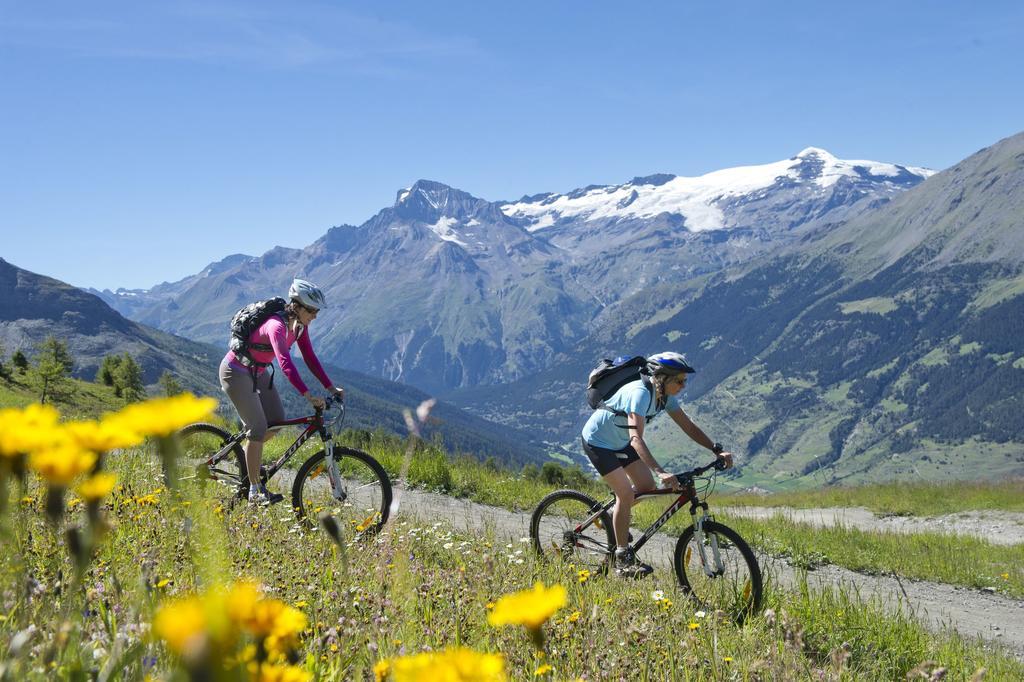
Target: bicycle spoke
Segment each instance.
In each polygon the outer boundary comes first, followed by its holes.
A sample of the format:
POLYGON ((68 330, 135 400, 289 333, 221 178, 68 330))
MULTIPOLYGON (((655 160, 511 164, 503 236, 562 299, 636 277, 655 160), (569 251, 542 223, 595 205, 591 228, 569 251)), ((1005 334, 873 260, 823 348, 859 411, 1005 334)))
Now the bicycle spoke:
POLYGON ((208 466, 205 461, 224 448, 230 434, 215 425, 203 423, 196 423, 183 428, 177 435, 182 454, 178 464, 178 484, 198 486, 213 480, 226 485, 237 495, 241 495, 249 485, 244 468, 244 455, 240 445, 234 444, 214 466, 208 466))
POLYGON ((531 517, 531 535, 536 550, 545 558, 571 562, 580 567, 601 571, 607 564, 613 542, 610 525, 605 516, 599 516, 588 523, 598 507, 597 502, 582 494, 574 491, 559 491, 544 498, 531 517))
POLYGON ((714 611, 720 611, 739 621, 759 607, 762 587, 760 570, 750 549, 734 531, 718 523, 705 522, 703 535, 699 539, 693 527, 687 529, 678 542, 674 559, 677 576, 683 589, 691 594, 702 607, 714 611), (715 560, 715 544, 719 561, 715 560))
POLYGON ((378 471, 371 463, 368 455, 355 456, 345 453, 336 456, 340 488, 336 491, 332 486, 331 477, 322 451, 316 455, 300 468, 293 491, 293 503, 298 513, 310 527, 315 525, 320 514, 329 512, 336 520, 348 538, 354 539, 379 530, 386 518, 390 501, 390 486, 382 470, 378 471))

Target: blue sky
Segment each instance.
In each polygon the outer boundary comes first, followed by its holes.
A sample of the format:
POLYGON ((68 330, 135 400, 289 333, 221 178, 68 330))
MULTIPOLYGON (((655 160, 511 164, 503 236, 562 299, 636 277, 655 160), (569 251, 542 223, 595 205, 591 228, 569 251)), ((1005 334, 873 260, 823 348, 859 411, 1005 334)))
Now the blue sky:
POLYGON ((277 2, 204 0, 195 2, 0 2, 0 256, 21 267, 85 287, 143 287, 181 278, 230 253, 259 254, 276 245, 305 247, 333 225, 362 223, 417 179, 428 177, 492 200, 626 180, 655 172, 696 175, 724 167, 776 161, 815 145, 839 156, 943 168, 1024 127, 1024 2, 685 2, 623 3, 601 2, 277 2))

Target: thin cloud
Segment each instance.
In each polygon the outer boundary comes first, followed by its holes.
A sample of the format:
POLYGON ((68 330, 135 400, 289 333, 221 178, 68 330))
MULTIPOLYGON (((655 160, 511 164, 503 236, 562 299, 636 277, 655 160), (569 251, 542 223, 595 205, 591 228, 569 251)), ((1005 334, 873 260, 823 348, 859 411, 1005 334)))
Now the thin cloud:
MULTIPOLYGON (((228 3, 157 5, 131 3, 105 9, 111 15, 98 18, 74 15, 85 10, 74 4, 54 20, 41 19, 37 5, 12 9, 0 23, 0 44, 14 47, 65 52, 88 57, 190 61, 209 63, 237 63, 286 68, 321 64, 336 65, 367 73, 399 73, 412 60, 478 59, 483 56, 476 41, 468 37, 428 35, 410 26, 322 5, 278 7, 228 3)), ((96 6, 90 3, 87 11, 95 12, 96 6)))

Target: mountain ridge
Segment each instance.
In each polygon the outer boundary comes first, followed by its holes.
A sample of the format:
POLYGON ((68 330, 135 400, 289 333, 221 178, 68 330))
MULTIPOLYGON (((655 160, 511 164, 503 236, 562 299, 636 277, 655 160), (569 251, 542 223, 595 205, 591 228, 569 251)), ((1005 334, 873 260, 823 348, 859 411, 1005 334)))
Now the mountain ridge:
MULTIPOLYGON (((552 356, 567 352, 616 310, 619 303, 646 289, 707 274, 794 240, 823 221, 836 223, 888 200, 903 187, 891 179, 912 184, 916 175, 901 176, 901 166, 863 162, 888 173, 864 176, 818 149, 805 155, 822 163, 790 174, 801 159, 775 163, 787 182, 775 183, 775 170, 757 171, 767 180, 751 195, 732 194, 709 209, 728 217, 729 230, 691 230, 683 213, 662 210, 649 217, 607 216, 596 219, 564 220, 542 230, 504 202, 488 201, 436 181, 421 180, 397 192, 395 201, 358 226, 335 226, 303 250, 278 247, 259 257, 205 270, 198 276, 129 297, 102 293, 107 302, 139 321, 204 341, 219 343, 224 321, 248 301, 281 294, 296 273, 316 282, 327 292, 329 303, 317 321, 327 329, 326 360, 439 393, 459 387, 505 383, 544 369, 552 356), (828 171, 836 177, 819 184, 828 171)), ((612 214, 623 201, 618 190, 591 186, 564 195, 591 202, 607 199, 612 214)), ((680 177, 658 174, 644 177, 645 188, 667 188, 680 177)), ((750 174, 749 168, 711 173, 701 178, 750 174)), ((625 208, 633 211, 646 200, 639 193, 625 208)))
MULTIPOLYGON (((144 382, 152 387, 163 372, 170 371, 185 389, 217 398, 226 414, 235 415, 220 389, 217 369, 227 346, 217 347, 177 337, 126 319, 94 295, 49 277, 24 270, 0 258, 0 342, 10 351, 21 348, 31 357, 37 344, 52 334, 67 343, 75 364, 73 376, 92 381, 104 356, 129 352, 142 368, 144 382)), ((423 426, 425 438, 440 437, 451 453, 465 453, 483 457, 490 455, 513 467, 547 462, 550 449, 538 439, 506 426, 489 423, 443 401, 436 403, 431 422, 423 426)), ((431 396, 410 386, 389 382, 325 362, 326 370, 347 389, 350 427, 371 430, 381 428, 402 435, 407 432, 402 410, 413 409, 431 396)), ((298 394, 286 388, 280 393, 289 413, 303 413, 308 407, 298 394)), ((309 382, 313 381, 303 363, 296 363, 309 382)))

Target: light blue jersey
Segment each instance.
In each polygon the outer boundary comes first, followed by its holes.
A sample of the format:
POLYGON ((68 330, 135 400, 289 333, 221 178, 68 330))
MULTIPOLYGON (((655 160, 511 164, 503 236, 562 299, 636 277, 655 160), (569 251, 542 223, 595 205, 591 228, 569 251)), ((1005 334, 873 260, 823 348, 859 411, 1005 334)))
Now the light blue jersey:
MULTIPOLYGON (((616 451, 621 450, 629 444, 629 432, 627 428, 627 417, 616 415, 607 409, 596 409, 583 427, 582 438, 591 445, 616 451)), ((635 413, 651 417, 659 413, 654 404, 652 391, 647 389, 642 379, 626 384, 604 403, 614 410, 626 413, 635 413)), ((671 395, 667 400, 665 410, 679 410, 678 401, 671 395)))

